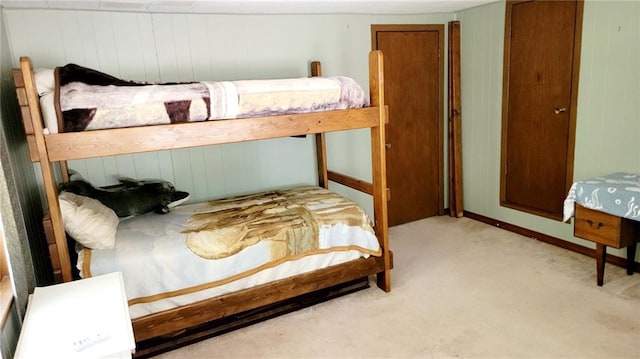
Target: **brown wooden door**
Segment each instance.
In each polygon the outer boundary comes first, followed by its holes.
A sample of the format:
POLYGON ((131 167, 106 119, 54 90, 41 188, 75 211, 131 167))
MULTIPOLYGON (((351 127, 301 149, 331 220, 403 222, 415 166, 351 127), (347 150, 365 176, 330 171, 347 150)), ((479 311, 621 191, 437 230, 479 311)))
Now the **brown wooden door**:
POLYGON ((577 96, 579 41, 582 5, 576 1, 508 1, 507 6, 505 40, 505 76, 503 98, 501 203, 505 206, 522 210, 551 218, 561 219, 563 202, 572 181, 575 122, 575 107, 577 96))
POLYGON ((390 190, 390 200, 388 206, 389 225, 396 225, 444 213, 443 196, 443 70, 444 25, 373 25, 372 30, 373 49, 382 50, 384 58, 385 98, 389 108, 389 123, 386 128, 387 144, 387 183, 390 190))

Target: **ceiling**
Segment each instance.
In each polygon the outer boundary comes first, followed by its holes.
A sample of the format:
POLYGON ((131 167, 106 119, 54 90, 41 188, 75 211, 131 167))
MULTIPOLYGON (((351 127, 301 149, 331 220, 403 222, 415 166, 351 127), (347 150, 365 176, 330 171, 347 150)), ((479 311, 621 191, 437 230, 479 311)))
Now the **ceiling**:
POLYGON ((501 0, 329 0, 173 0, 0 0, 2 7, 9 9, 60 9, 166 13, 213 13, 236 14, 335 14, 339 13, 360 14, 399 14, 444 13, 453 12, 501 0))

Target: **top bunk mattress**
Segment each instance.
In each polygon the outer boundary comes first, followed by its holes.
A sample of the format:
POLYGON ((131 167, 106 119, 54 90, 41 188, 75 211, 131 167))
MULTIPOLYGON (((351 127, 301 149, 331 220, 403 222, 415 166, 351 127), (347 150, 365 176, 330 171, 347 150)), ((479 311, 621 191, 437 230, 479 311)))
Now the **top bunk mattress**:
POLYGON ((101 72, 74 64, 70 64, 51 70, 37 70, 35 75, 43 116, 48 133, 67 132, 203 121, 210 120, 258 117, 368 107, 368 101, 363 89, 354 79, 344 76, 234 81, 202 81, 183 83, 146 83, 123 80, 101 72))

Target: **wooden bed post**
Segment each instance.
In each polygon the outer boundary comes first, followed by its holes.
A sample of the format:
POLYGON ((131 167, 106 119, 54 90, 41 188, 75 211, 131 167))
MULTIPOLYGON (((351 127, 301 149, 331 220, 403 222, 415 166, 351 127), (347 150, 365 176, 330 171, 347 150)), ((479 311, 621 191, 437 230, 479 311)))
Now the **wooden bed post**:
MULTIPOLYGON (((326 146, 325 133, 319 133, 315 135, 316 147, 317 164, 318 174, 318 185, 327 189, 329 188, 328 170, 326 150, 326 146)), ((311 73, 312 77, 318 77, 322 76, 321 62, 317 61, 313 61, 311 64, 311 73)))
POLYGON ((62 280, 67 282, 72 280, 71 267, 66 238, 62 222, 62 218, 57 195, 57 187, 53 170, 53 164, 49 159, 49 155, 47 150, 39 102, 37 94, 31 61, 28 57, 20 57, 20 66, 23 78, 35 139, 43 180, 44 186, 49 212, 51 218, 56 245, 60 260, 62 280))
POLYGON ((448 45, 449 57, 448 89, 449 133, 449 201, 450 215, 458 218, 463 217, 463 185, 462 181, 463 175, 462 161, 461 114, 461 92, 460 83, 461 79, 460 68, 460 21, 449 21, 449 43, 448 45))
POLYGON ((391 254, 389 249, 388 232, 387 195, 386 170, 386 159, 385 134, 386 112, 384 94, 383 56, 380 50, 370 51, 369 58, 369 81, 371 106, 379 108, 379 125, 371 128, 372 170, 374 216, 375 220, 375 231, 382 247, 384 262, 384 271, 377 274, 377 285, 382 289, 388 293, 391 289, 390 283, 391 259, 391 254))

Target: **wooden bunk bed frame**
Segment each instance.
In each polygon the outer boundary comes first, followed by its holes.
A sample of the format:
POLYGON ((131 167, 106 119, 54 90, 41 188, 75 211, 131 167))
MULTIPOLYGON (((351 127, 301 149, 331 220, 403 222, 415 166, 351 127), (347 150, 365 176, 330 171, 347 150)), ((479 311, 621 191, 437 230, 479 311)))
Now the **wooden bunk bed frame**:
MULTIPOLYGON (((132 320, 137 347, 137 355, 143 356, 180 345, 235 328, 226 321, 216 329, 202 327, 208 324, 228 319, 249 324, 261 317, 272 317, 274 313, 295 310, 288 301, 321 292, 320 296, 330 296, 333 289, 340 284, 353 291, 359 278, 377 275, 377 285, 386 292, 390 291, 390 272, 392 268, 392 254, 389 249, 387 213, 388 192, 386 183, 385 128, 387 116, 384 100, 383 58, 381 51, 371 51, 369 57, 370 107, 365 108, 267 117, 209 121, 190 123, 51 134, 45 134, 32 64, 28 57, 20 57, 20 69, 14 69, 13 75, 31 160, 40 164, 49 212, 48 218, 44 222, 55 281, 72 281, 72 271, 66 235, 62 224, 54 166, 59 165, 64 181, 68 180, 66 161, 79 159, 190 147, 312 134, 316 137, 319 185, 326 188, 331 180, 373 196, 374 229, 382 249, 382 256, 356 260, 205 300, 188 305, 141 317, 132 320), (366 182, 328 170, 326 154, 325 133, 330 131, 370 128, 371 140, 372 183, 366 182), (285 309, 272 310, 273 303, 283 303, 285 309), (255 316, 250 314, 265 307, 255 316), (200 327, 198 331, 188 331, 200 327)), ((312 76, 321 76, 320 62, 312 62, 312 76)))

